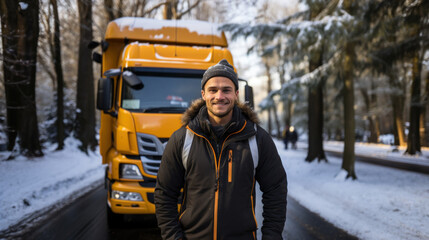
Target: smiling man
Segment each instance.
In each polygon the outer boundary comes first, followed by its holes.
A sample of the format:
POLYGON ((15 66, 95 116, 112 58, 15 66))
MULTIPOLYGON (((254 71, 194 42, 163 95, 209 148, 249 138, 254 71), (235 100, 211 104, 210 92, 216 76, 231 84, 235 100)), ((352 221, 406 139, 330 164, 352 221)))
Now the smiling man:
POLYGON ((232 116, 232 110, 237 99, 238 90, 236 91, 234 86, 229 78, 221 76, 217 76, 210 79, 206 85, 206 89, 201 91, 203 100, 206 100, 206 105, 211 123, 216 126, 219 125, 224 125, 228 123, 232 116))
POLYGON ((183 119, 183 126, 172 135, 165 149, 158 174, 155 195, 156 215, 163 239, 247 239, 256 239, 256 231, 258 227, 255 215, 255 180, 259 183, 263 196, 263 212, 262 239, 281 239, 286 216, 286 207, 287 185, 286 174, 275 146, 269 134, 257 125, 258 119, 255 113, 246 105, 238 103, 238 77, 233 68, 225 59, 204 72, 201 84, 202 99, 196 101, 185 113, 183 119), (176 203, 182 204, 178 212, 176 203), (183 188, 183 198, 179 199, 181 192, 183 188))

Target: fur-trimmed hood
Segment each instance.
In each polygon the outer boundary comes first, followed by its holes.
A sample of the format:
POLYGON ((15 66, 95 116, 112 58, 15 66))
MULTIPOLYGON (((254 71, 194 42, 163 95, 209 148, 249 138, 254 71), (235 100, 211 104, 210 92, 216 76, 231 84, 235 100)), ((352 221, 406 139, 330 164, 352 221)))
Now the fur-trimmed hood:
MULTIPOLYGON (((198 99, 193 102, 192 102, 191 106, 187 109, 182 117, 182 123, 184 126, 188 125, 191 120, 197 116, 201 108, 206 104, 204 100, 202 99, 198 99)), ((254 123, 258 124, 259 120, 256 113, 247 105, 242 103, 236 103, 236 105, 242 112, 245 117, 254 123)))

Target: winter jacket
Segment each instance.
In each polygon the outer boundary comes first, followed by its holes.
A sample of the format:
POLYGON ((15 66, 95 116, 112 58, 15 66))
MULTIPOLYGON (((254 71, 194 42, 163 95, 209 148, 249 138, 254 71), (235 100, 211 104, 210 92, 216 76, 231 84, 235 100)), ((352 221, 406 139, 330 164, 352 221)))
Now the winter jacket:
POLYGON ((256 239, 257 222, 254 211, 255 205, 255 179, 260 184, 260 188, 263 193, 263 212, 264 222, 261 230, 263 239, 282 239, 282 233, 286 217, 286 209, 287 181, 285 172, 275 146, 270 136, 259 126, 256 132, 254 126, 257 122, 257 118, 253 111, 245 105, 238 105, 234 107, 232 119, 218 139, 211 129, 204 100, 199 100, 188 109, 184 116, 184 126, 175 132, 171 137, 164 152, 158 174, 155 195, 156 215, 163 239, 231 239, 235 240, 246 239, 256 239), (182 162, 182 153, 186 129, 190 129, 195 135, 189 152, 186 170, 182 162), (249 146, 248 139, 255 134, 259 153, 259 163, 255 170, 249 146), (179 212, 177 203, 183 187, 183 196, 179 212))

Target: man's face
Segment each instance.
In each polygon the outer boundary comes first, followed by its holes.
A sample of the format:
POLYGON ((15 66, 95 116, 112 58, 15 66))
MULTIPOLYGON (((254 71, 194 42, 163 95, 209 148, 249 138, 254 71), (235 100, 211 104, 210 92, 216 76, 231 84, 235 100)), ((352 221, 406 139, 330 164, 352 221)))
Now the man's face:
POLYGON ((238 98, 238 90, 235 90, 235 86, 232 81, 228 78, 220 76, 211 78, 207 81, 202 92, 202 98, 205 100, 208 111, 209 116, 217 120, 221 120, 223 118, 228 118, 228 121, 232 114, 232 110, 234 105, 238 98))

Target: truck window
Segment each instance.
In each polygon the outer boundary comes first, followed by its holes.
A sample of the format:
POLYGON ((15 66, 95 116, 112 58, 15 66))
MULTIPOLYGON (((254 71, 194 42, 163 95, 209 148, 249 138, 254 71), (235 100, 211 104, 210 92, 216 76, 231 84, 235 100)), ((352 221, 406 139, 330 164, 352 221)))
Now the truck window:
POLYGON ((202 74, 188 74, 172 73, 164 74, 147 72, 142 74, 138 72, 136 73, 143 83, 144 87, 138 90, 132 88, 123 82, 122 102, 121 104, 122 108, 135 112, 158 113, 183 113, 190 105, 193 101, 201 97, 201 82, 202 74))

